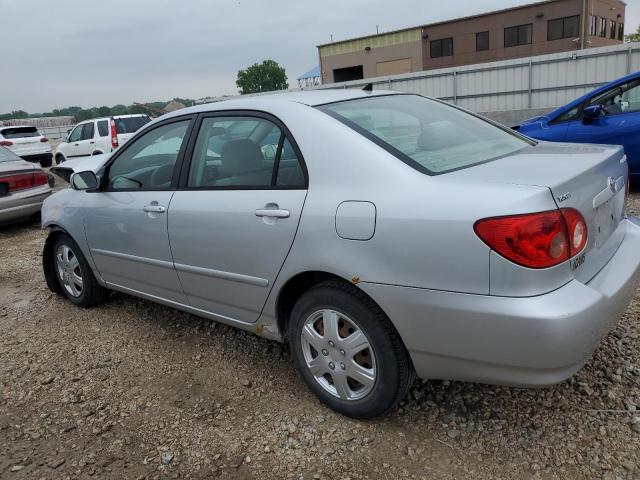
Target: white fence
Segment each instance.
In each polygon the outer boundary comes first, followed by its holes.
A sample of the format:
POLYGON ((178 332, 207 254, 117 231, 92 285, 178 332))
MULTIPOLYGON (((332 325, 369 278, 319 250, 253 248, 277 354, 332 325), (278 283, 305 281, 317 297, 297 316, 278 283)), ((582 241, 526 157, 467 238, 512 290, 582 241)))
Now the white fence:
POLYGON ((74 127, 74 124, 70 125, 47 127, 39 127, 38 130, 40 133, 51 140, 59 140, 64 138, 67 136, 67 132, 74 127))
POLYGON ((373 78, 336 84, 324 85, 316 88, 360 88, 369 83, 373 83, 374 88, 416 93, 449 101, 474 112, 490 112, 529 109, 541 109, 561 106, 603 84, 640 69, 640 43, 627 43, 621 45, 568 52, 451 68, 441 69, 394 76, 373 78))

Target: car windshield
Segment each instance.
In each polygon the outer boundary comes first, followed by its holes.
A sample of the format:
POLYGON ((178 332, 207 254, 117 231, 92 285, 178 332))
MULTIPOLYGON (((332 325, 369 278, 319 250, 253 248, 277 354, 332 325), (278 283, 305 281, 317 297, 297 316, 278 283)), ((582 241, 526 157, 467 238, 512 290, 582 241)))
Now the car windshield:
POLYGON ((18 161, 22 159, 6 148, 2 146, 0 146, 0 162, 9 162, 18 161))
POLYGON ((115 120, 117 132, 119 134, 135 133, 139 129, 146 124, 150 122, 150 118, 147 116, 137 116, 139 117, 134 117, 116 118, 115 120))
POLYGON ((440 174, 493 160, 513 153, 529 145, 535 144, 516 134, 496 126, 491 123, 447 104, 416 95, 387 95, 346 101, 324 105, 319 108, 357 131, 418 170, 428 174, 440 174))
POLYGON ((5 128, 0 131, 0 133, 4 138, 9 139, 21 138, 30 137, 35 137, 40 136, 38 130, 34 127, 15 127, 11 128, 5 128))

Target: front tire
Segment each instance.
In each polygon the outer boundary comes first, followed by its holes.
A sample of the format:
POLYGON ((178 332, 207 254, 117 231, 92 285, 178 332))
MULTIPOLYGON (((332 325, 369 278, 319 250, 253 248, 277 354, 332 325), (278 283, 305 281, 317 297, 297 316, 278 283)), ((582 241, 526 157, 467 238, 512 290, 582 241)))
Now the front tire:
POLYGON ((289 340, 292 346, 295 365, 307 385, 320 401, 336 411, 352 418, 368 419, 382 415, 397 405, 406 395, 413 380, 413 368, 408 354, 397 332, 382 310, 360 290, 342 281, 329 281, 318 285, 307 292, 299 299, 292 310, 289 328, 289 340))
POLYGON ((57 154, 55 158, 56 164, 58 165, 63 162, 65 161, 65 157, 61 154, 57 154))
POLYGON ((65 234, 61 234, 55 240, 52 246, 53 254, 50 258, 53 263, 53 272, 60 287, 59 291, 73 303, 84 308, 89 308, 101 302, 106 298, 108 291, 98 283, 90 267, 77 244, 71 237, 65 234))

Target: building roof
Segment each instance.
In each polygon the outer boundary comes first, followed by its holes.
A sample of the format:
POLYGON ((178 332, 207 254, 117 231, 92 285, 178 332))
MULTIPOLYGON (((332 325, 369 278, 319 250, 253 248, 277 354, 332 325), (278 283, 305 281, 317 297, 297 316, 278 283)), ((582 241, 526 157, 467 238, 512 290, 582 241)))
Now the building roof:
POLYGON ((486 12, 457 18, 409 27, 383 32, 376 34, 354 37, 338 41, 317 45, 317 48, 319 48, 353 41, 373 38, 396 33, 403 32, 446 24, 454 22, 466 20, 497 14, 503 13, 530 7, 542 5, 559 1, 567 1, 565 0, 542 0, 542 1, 496 10, 486 12))
POLYGON ((317 66, 297 78, 297 80, 305 80, 307 79, 319 77, 321 75, 320 70, 320 66, 317 66))

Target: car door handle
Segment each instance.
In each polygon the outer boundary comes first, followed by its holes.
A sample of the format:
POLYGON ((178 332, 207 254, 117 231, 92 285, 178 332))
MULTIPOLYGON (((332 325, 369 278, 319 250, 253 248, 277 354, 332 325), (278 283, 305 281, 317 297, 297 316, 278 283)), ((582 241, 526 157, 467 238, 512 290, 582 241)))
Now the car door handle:
POLYGON ((257 209, 254 214, 258 217, 284 218, 290 218, 290 211, 283 209, 273 209, 265 208, 263 209, 257 209))
POLYGON ((143 211, 149 213, 163 213, 166 211, 166 207, 161 205, 157 205, 151 204, 152 205, 147 205, 143 207, 143 211))

